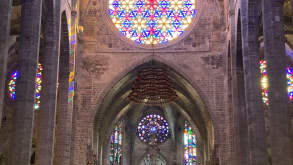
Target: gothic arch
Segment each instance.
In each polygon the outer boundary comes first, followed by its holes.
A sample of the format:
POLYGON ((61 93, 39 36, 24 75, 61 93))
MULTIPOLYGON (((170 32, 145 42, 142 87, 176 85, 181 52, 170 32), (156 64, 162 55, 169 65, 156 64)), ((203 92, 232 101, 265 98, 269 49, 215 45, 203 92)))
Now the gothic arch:
MULTIPOLYGON (((119 87, 119 82, 122 82, 126 80, 122 78, 128 78, 126 77, 135 74, 137 71, 134 73, 133 71, 143 65, 149 62, 153 61, 164 64, 176 72, 179 76, 183 78, 182 81, 185 84, 190 88, 191 88, 196 91, 197 92, 195 92, 198 98, 200 98, 202 106, 203 106, 205 110, 211 114, 213 114, 210 112, 211 106, 209 102, 209 98, 203 93, 202 89, 193 78, 182 70, 182 67, 180 67, 176 64, 160 57, 156 56, 152 57, 153 56, 148 56, 130 65, 128 68, 121 71, 118 76, 114 77, 111 82, 107 84, 107 85, 102 91, 100 96, 99 97, 95 108, 96 110, 92 116, 94 116, 93 121, 96 115, 97 116, 98 111, 101 107, 104 101, 106 96, 109 95, 109 94, 114 87, 119 87)), ((212 117, 211 115, 211 121, 217 120, 212 117)))
POLYGON ((148 62, 138 65, 126 74, 121 74, 123 75, 113 86, 112 82, 106 89, 110 89, 106 95, 104 91, 103 93, 104 95, 100 97, 94 120, 93 140, 94 148, 97 148, 97 158, 106 157, 103 152, 103 148, 107 145, 108 140, 107 140, 110 135, 111 129, 121 116, 127 112, 131 109, 141 109, 141 106, 129 102, 127 97, 137 73, 141 68, 152 65, 157 65, 165 68, 169 74, 176 87, 175 87, 180 99, 168 105, 170 109, 175 109, 184 115, 188 119, 198 128, 201 139, 202 137, 204 152, 203 161, 209 159, 209 154, 213 149, 214 139, 213 126, 212 121, 210 117, 206 103, 198 93, 194 85, 190 84, 189 81, 175 70, 168 65, 167 65, 156 59, 157 60, 148 60, 148 62), (102 154, 103 156, 99 155, 102 154))

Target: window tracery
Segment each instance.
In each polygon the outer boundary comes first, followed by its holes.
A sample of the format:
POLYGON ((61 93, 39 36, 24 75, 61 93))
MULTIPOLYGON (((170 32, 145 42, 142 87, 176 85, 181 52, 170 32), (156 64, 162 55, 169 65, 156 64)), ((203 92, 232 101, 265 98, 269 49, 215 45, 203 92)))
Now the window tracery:
POLYGON ((197 145, 196 147, 197 141, 196 136, 192 129, 192 128, 189 122, 187 121, 185 121, 184 126, 184 161, 185 165, 196 165, 197 159, 197 145))
POLYGON ((150 145, 157 145, 157 144, 165 142, 169 137, 170 135, 170 130, 167 121, 161 115, 157 114, 151 114, 144 116, 140 121, 137 127, 137 135, 140 140, 150 145))
POLYGON ((121 120, 115 127, 111 134, 110 139, 110 165, 122 165, 122 149, 123 131, 123 123, 121 120))
POLYGON ((184 31, 191 23, 196 14, 196 9, 195 0, 109 0, 109 7, 108 12, 115 26, 123 36, 139 44, 156 44, 167 43, 172 40, 182 35, 184 31))

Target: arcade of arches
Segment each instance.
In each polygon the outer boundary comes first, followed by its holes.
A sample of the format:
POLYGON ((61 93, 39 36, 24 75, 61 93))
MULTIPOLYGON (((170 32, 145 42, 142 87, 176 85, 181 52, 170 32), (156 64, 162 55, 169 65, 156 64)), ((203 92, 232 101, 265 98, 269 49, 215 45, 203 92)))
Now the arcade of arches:
POLYGON ((7 0, 0 3, 0 97, 0 165, 293 165, 293 0, 105 0, 7 0))

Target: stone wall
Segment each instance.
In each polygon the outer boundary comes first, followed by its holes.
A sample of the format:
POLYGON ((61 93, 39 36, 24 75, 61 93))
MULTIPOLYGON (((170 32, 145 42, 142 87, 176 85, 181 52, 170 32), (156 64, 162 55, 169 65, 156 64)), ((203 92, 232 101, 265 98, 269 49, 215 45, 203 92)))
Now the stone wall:
POLYGON ((212 119, 215 131, 215 144, 219 147, 218 151, 221 164, 229 164, 230 159, 231 145, 229 141, 229 128, 231 123, 226 102, 227 76, 226 68, 227 54, 227 35, 225 17, 218 3, 202 1, 204 6, 198 21, 188 36, 167 48, 155 49, 153 55, 152 50, 137 47, 124 41, 112 31, 109 22, 105 22, 103 10, 98 1, 88 1, 91 2, 81 7, 81 13, 80 22, 84 29, 83 33, 80 34, 76 64, 76 78, 77 82, 76 97, 73 127, 72 165, 86 164, 86 155, 87 145, 92 143, 92 137, 95 116, 103 102, 104 97, 115 83, 136 67, 152 59, 163 63, 169 66, 185 77, 192 85, 199 94, 205 105, 212 119))

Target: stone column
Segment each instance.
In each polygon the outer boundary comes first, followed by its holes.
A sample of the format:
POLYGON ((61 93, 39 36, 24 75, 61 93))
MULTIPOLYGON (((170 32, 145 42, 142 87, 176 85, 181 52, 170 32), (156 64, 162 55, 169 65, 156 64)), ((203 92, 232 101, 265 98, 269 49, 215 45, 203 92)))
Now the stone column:
POLYGON ((58 76, 59 64, 59 49, 60 27, 60 14, 59 1, 53 4, 53 0, 44 0, 45 11, 43 12, 44 26, 44 52, 42 62, 43 68, 43 72, 42 89, 40 95, 40 109, 39 118, 40 122, 38 128, 39 133, 37 143, 37 155, 36 164, 41 165, 53 165, 54 148, 55 122, 56 115, 57 89, 58 76))
POLYGON ((8 42, 9 35, 10 31, 10 22, 11 10, 12 0, 7 0, 7 2, 1 2, 0 5, 0 30, 2 34, 0 36, 0 81, 0 127, 1 129, 1 125, 3 106, 4 106, 3 103, 5 92, 5 85, 7 65, 8 47, 9 47, 8 42))
POLYGON ((34 113, 33 109, 35 89, 35 81, 37 65, 38 61, 39 49, 40 32, 41 20, 41 12, 42 0, 23 0, 22 3, 21 29, 20 38, 20 44, 18 61, 20 77, 17 81, 16 90, 16 109, 14 115, 13 128, 11 142, 11 153, 12 153, 10 157, 11 165, 29 165, 30 161, 32 144, 32 139, 33 125, 34 113))
POLYGON ((231 58, 232 78, 231 82, 232 92, 232 106, 234 113, 235 135, 235 156, 234 160, 237 165, 248 165, 248 143, 248 135, 247 118, 245 96, 244 74, 243 67, 242 42, 242 38, 241 33, 242 33, 241 22, 241 12, 238 13, 237 24, 234 20, 235 31, 231 35, 231 54, 232 52, 231 58))
POLYGON ((123 157, 122 155, 123 160, 123 164, 131 165, 132 161, 133 143, 131 136, 133 132, 132 133, 133 129, 135 132, 135 128, 134 130, 133 127, 132 123, 129 118, 124 118, 125 120, 124 126, 125 124, 125 126, 123 138, 123 146, 122 151, 123 157))
POLYGON ((263 19, 264 31, 264 55, 267 62, 267 68, 269 84, 269 104, 268 109, 270 125, 270 145, 272 153, 272 165, 286 165, 293 164, 291 153, 290 140, 289 131, 288 108, 288 95, 287 90, 286 67, 287 62, 285 55, 285 43, 283 17, 283 0, 269 0, 271 1, 264 0, 262 4, 263 19))
POLYGON ((71 143, 72 123, 72 115, 73 111, 72 106, 70 107, 68 101, 69 97, 68 93, 69 85, 69 73, 70 75, 69 66, 69 43, 68 32, 67 19, 65 15, 62 15, 61 36, 61 43, 60 62, 59 77, 59 85, 57 101, 56 124, 55 134, 55 138, 56 142, 55 141, 54 156, 54 165, 70 165, 70 153, 71 143))
POLYGON ((264 118, 263 104, 261 98, 260 76, 259 67, 259 61, 260 57, 258 36, 259 34, 259 22, 260 4, 260 0, 242 0, 241 3, 242 42, 243 62, 244 74, 246 107, 247 117, 248 134, 249 150, 249 165, 268 165, 268 157, 266 147, 265 125, 264 118))

